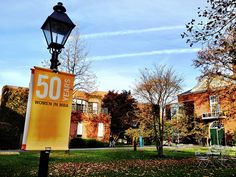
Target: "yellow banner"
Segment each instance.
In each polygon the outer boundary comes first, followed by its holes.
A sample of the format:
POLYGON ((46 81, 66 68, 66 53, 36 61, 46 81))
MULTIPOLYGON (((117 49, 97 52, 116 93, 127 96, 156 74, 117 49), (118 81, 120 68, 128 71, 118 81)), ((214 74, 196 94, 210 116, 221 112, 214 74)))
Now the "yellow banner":
POLYGON ((24 133, 22 149, 29 150, 43 150, 47 149, 56 150, 67 150, 68 146, 70 126, 72 103, 73 86, 74 80, 74 75, 66 73, 60 72, 56 73, 51 70, 37 67, 34 68, 36 69, 32 69, 32 80, 30 92, 29 99, 31 99, 31 104, 27 103, 31 111, 27 111, 28 115, 29 113, 28 124, 26 119, 26 121, 24 133))

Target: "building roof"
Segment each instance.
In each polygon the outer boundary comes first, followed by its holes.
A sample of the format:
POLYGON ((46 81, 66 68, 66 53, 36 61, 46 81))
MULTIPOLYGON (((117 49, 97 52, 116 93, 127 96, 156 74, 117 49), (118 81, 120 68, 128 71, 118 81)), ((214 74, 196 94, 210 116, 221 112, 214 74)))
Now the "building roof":
POLYGON ((107 93, 108 92, 100 91, 96 91, 89 93, 82 91, 77 91, 76 90, 75 95, 74 97, 78 99, 82 99, 83 100, 88 101, 89 98, 94 97, 98 97, 102 99, 107 93))
POLYGON ((103 97, 107 94, 107 92, 101 91, 95 91, 89 94, 92 95, 103 97))
POLYGON ((29 89, 26 87, 16 86, 8 85, 4 85, 2 88, 3 91, 4 89, 4 88, 17 89, 27 89, 25 90, 29 89))
POLYGON ((89 96, 87 92, 81 91, 76 91, 74 95, 74 97, 78 99, 85 100, 87 101, 89 96))
POLYGON ((213 90, 221 89, 222 88, 232 85, 234 81, 228 80, 230 79, 226 79, 222 77, 217 76, 219 77, 212 78, 210 79, 207 77, 202 78, 197 84, 197 85, 192 88, 192 89, 182 93, 179 95, 186 95, 194 93, 198 93, 205 92, 210 89, 213 90))
MULTIPOLYGON (((78 91, 78 89, 75 93, 74 97, 78 99, 79 99, 83 100, 88 101, 89 98, 94 97, 98 97, 102 99, 107 93, 108 92, 102 91, 95 91, 90 93, 83 91, 78 91)), ((13 89, 23 89, 27 90, 29 88, 25 87, 21 87, 8 85, 4 85, 6 86, 3 86, 2 91, 6 88, 13 89)), ((2 92, 1 94, 0 92, 0 104, 1 102, 2 92)))

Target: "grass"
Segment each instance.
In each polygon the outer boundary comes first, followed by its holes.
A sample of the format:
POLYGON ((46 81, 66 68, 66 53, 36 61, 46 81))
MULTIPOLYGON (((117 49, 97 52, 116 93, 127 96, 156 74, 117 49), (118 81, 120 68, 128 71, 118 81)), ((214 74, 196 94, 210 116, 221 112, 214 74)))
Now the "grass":
POLYGON ((31 176, 30 171, 33 170, 37 169, 39 164, 39 153, 34 153, 24 152, 26 153, 21 153, 14 155, 0 155, 0 175, 1 177, 22 176, 31 176))
MULTIPOLYGON (((154 147, 150 149, 146 149, 135 151, 128 149, 114 149, 82 151, 71 151, 67 153, 63 151, 51 152, 50 155, 49 176, 120 176, 124 177, 125 176, 231 176, 236 175, 236 169, 232 167, 228 168, 214 168, 216 167, 204 168, 196 167, 196 161, 194 158, 195 151, 200 151, 202 152, 207 151, 207 148, 188 148, 172 149, 166 148, 164 152, 166 158, 160 159, 157 158, 157 154, 154 147)), ((9 154, 0 153, 0 177, 8 177, 20 176, 24 177, 31 176, 37 176, 39 161, 39 152, 23 152, 19 153, 7 153, 9 154)))

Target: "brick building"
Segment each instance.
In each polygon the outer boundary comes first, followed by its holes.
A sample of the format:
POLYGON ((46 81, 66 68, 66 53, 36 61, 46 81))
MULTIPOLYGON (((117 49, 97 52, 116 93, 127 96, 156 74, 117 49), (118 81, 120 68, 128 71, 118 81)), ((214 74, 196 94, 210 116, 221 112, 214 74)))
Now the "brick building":
POLYGON ((106 92, 97 91, 95 92, 89 93, 78 91, 75 95, 73 101, 73 107, 71 123, 70 134, 70 138, 80 137, 85 138, 90 138, 95 139, 101 141, 109 141, 110 133, 110 124, 111 122, 109 114, 108 116, 108 111, 106 108, 102 108, 102 100, 106 93, 106 92))
POLYGON ((192 89, 179 95, 178 96, 178 102, 179 106, 183 106, 188 107, 188 113, 195 117, 199 118, 201 122, 208 126, 208 136, 207 138, 211 144, 215 144, 219 145, 230 144, 230 138, 234 130, 236 130, 236 117, 234 111, 235 107, 233 105, 236 103, 234 99, 230 99, 236 97, 236 92, 229 91, 233 84, 228 81, 219 78, 215 78, 210 82, 206 79, 207 78, 203 79, 192 89))

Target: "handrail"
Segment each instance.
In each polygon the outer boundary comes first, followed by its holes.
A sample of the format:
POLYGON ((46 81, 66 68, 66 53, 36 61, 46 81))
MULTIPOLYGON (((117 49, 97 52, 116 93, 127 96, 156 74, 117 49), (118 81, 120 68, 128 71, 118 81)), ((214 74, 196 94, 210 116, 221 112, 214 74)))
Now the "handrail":
POLYGON ((224 116, 224 113, 222 112, 209 112, 207 113, 203 113, 202 115, 202 119, 215 119, 224 118, 221 116, 224 116))

